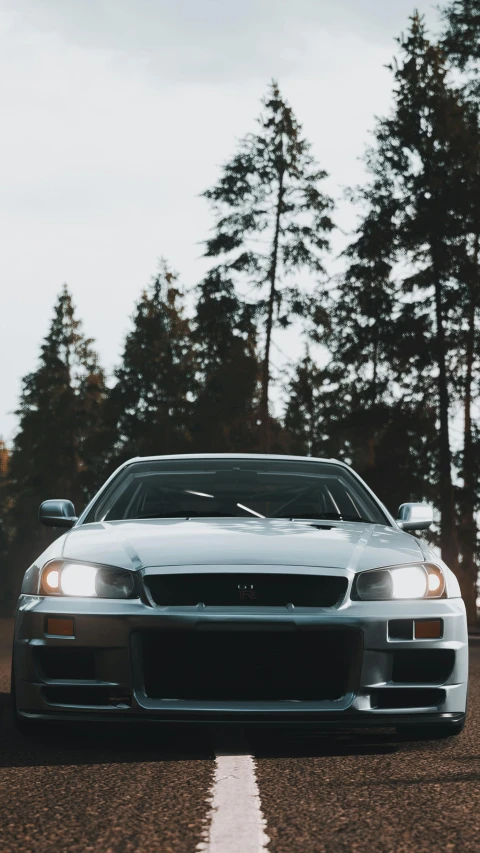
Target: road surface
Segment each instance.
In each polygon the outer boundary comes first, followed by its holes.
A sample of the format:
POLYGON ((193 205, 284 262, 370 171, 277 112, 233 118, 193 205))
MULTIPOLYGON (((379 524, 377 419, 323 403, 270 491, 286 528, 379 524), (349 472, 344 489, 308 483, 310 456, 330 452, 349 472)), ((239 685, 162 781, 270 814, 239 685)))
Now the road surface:
POLYGON ((480 850, 480 643, 471 646, 470 712, 467 727, 460 737, 445 741, 408 742, 389 732, 335 735, 253 734, 246 732, 188 732, 165 736, 155 729, 137 732, 95 732, 90 736, 61 733, 38 739, 21 735, 13 729, 10 717, 9 679, 11 623, 0 622, 0 675, 1 707, 0 748, 0 852, 5 853, 85 853, 187 853, 204 850, 213 853, 347 853, 397 853, 480 850))

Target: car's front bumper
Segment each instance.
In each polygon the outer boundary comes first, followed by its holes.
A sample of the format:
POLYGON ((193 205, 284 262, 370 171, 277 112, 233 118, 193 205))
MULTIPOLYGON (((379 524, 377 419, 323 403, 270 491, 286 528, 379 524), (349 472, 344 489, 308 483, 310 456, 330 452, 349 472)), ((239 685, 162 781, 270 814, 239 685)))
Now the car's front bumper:
MULTIPOLYGON (((45 719, 189 722, 239 722, 337 726, 393 726, 407 723, 459 722, 465 713, 468 675, 468 640, 464 605, 461 599, 402 602, 349 602, 338 609, 236 608, 153 608, 140 601, 115 601, 28 596, 20 598, 15 630, 14 655, 17 712, 22 716, 45 719), (254 698, 164 698, 146 688, 142 638, 155 636, 158 650, 176 642, 180 632, 194 640, 211 631, 220 644, 228 632, 266 634, 287 632, 291 637, 307 631, 316 644, 310 664, 312 686, 322 678, 321 656, 334 653, 334 630, 357 637, 356 655, 344 694, 334 698, 254 698), (389 637, 389 623, 396 620, 442 620, 441 639, 396 640, 389 637), (410 681, 404 663, 398 667, 398 652, 409 652, 411 660, 422 650, 448 652, 450 664, 447 671, 414 667, 410 681), (46 632, 47 618, 74 618, 74 637, 49 636, 46 632), (61 667, 42 666, 52 649, 61 649, 61 667), (77 662, 69 668, 70 651, 77 662)), ((250 661, 245 660, 246 678, 250 661)))

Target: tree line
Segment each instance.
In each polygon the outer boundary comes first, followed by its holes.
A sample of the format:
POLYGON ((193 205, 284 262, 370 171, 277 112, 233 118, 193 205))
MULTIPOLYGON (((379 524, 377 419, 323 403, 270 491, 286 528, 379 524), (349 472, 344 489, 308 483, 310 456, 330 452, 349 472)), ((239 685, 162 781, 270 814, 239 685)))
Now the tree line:
POLYGON ((471 623, 476 619, 480 450, 479 411, 480 344, 478 330, 480 302, 480 0, 453 0, 443 10, 440 36, 431 39, 419 14, 414 12, 392 62, 392 106, 388 115, 377 120, 370 148, 365 155, 367 180, 349 193, 357 212, 357 226, 342 256, 340 273, 328 274, 336 205, 325 189, 326 173, 316 161, 296 116, 275 82, 270 85, 254 132, 247 134, 222 168, 218 182, 204 193, 212 209, 213 227, 204 248, 211 267, 186 299, 177 275, 164 260, 137 302, 119 367, 107 378, 92 342, 84 333, 67 286, 60 292, 36 370, 24 377, 18 410, 19 428, 10 452, 0 444, 0 536, 6 609, 12 605, 22 572, 52 535, 35 524, 38 503, 46 497, 68 497, 80 509, 109 473, 124 459, 137 455, 226 451, 292 453, 343 458, 357 469, 394 514, 403 500, 428 500, 437 507, 440 522, 434 540, 459 578, 471 623), (284 410, 272 406, 272 348, 277 330, 291 326, 303 338, 304 352, 283 383, 284 410))

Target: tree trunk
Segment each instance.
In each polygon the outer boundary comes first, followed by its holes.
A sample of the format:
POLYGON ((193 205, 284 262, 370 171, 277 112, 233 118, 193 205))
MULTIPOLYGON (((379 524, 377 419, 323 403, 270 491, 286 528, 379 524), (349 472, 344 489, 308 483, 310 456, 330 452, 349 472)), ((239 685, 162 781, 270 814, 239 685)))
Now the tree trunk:
MULTIPOLYGON (((365 446, 366 444, 365 464, 366 470, 372 472, 376 469, 376 464, 377 434, 375 428, 376 422, 376 418, 370 417, 369 424, 367 430, 365 446)), ((365 403, 372 413, 375 408, 377 403, 378 391, 378 340, 376 336, 373 341, 372 360, 372 381, 370 389, 370 400, 365 403)))
POLYGON ((478 273, 479 243, 480 235, 476 235, 474 251, 474 270, 475 280, 470 282, 470 295, 466 347, 466 366, 464 412, 464 445, 462 473, 463 487, 460 528, 462 561, 459 579, 466 607, 468 621, 471 625, 476 622, 477 614, 476 602, 477 596, 477 567, 475 558, 477 530, 475 515, 475 452, 473 443, 471 410, 472 398, 473 372, 476 338, 476 280, 478 273))
POLYGON ((279 182, 275 220, 275 226, 269 275, 270 288, 267 312, 265 353, 262 371, 262 382, 260 406, 261 432, 261 451, 268 454, 270 447, 269 410, 270 355, 275 300, 278 260, 278 256, 280 229, 280 221, 284 190, 284 173, 282 170, 279 175, 279 182))
POLYGON ((373 368, 371 396, 372 398, 372 406, 375 406, 377 401, 378 377, 378 339, 375 335, 373 345, 372 366, 373 368))
POLYGON ((317 456, 316 437, 316 430, 315 405, 313 384, 311 384, 309 389, 308 406, 309 428, 309 455, 313 457, 317 456))
POLYGON ((442 299, 442 284, 436 261, 436 253, 432 250, 432 256, 434 275, 435 299, 436 334, 436 352, 438 372, 438 388, 440 435, 439 462, 440 488, 440 507, 441 519, 440 542, 442 557, 447 564, 453 571, 458 572, 458 548, 455 513, 455 501, 451 469, 452 465, 449 435, 449 398, 446 361, 446 347, 442 299))

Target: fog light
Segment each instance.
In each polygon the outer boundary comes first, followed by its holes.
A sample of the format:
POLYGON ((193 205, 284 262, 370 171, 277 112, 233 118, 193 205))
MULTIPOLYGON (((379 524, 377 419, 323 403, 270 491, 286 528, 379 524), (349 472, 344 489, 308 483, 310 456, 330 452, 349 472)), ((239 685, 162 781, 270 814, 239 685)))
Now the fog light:
POLYGON ((388 623, 388 635, 390 640, 413 640, 414 636, 414 624, 413 620, 390 620, 388 623))
POLYGON ((73 619, 47 618, 47 634, 55 636, 65 636, 74 637, 74 623, 73 619))
POLYGON ((443 620, 426 620, 424 621, 415 621, 415 639, 438 639, 442 637, 443 631, 443 620))

